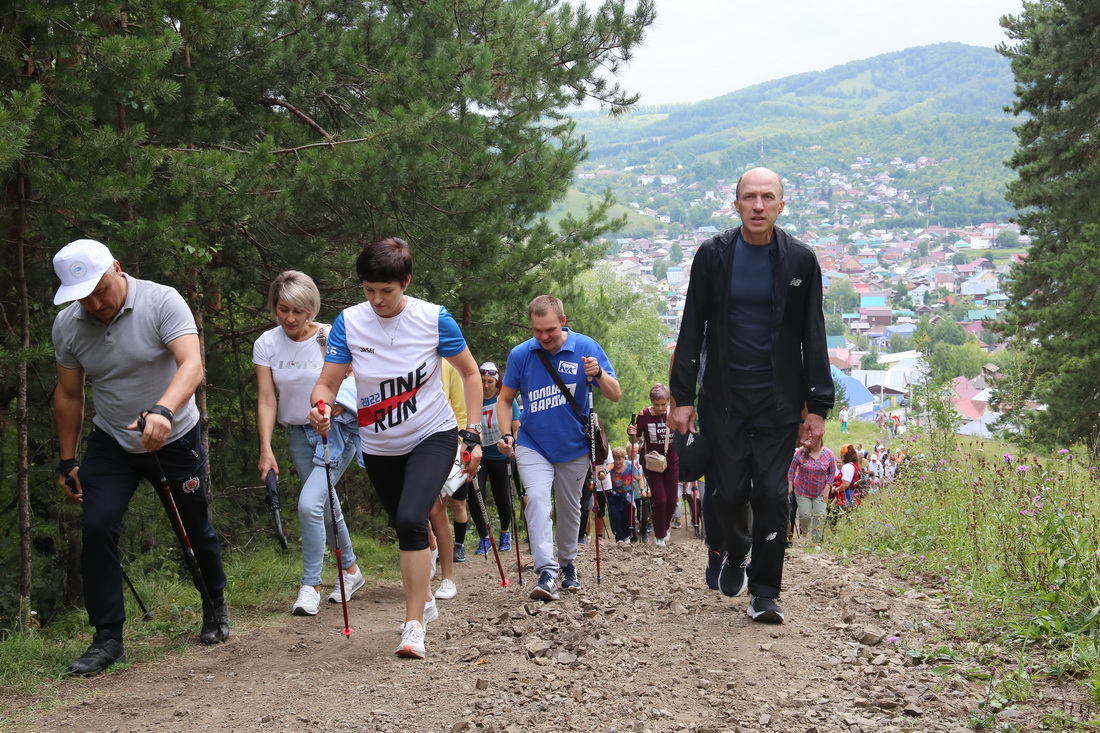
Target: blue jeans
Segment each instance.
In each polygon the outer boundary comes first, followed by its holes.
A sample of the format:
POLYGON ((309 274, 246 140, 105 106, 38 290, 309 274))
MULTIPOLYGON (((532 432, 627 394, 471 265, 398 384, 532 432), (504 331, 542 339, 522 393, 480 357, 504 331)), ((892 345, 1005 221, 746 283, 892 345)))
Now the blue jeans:
MULTIPOLYGON (((324 467, 313 464, 315 444, 311 442, 309 432, 306 425, 292 425, 288 427, 291 459, 303 483, 298 504, 298 510, 301 532, 303 571, 301 585, 317 586, 321 584, 321 573, 326 542, 331 542, 332 533, 328 486, 324 467)), ((332 484, 336 484, 354 457, 360 443, 356 427, 332 421, 332 429, 350 431, 337 467, 332 470, 332 484)), ((355 557, 338 498, 335 510, 342 561, 345 568, 355 565, 355 557)))

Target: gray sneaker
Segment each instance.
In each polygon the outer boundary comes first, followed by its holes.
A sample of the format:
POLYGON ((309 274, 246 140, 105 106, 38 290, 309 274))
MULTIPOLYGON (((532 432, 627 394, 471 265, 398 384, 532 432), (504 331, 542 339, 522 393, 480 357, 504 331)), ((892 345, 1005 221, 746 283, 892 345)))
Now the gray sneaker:
POLYGON ((461 563, 466 561, 466 553, 465 546, 460 543, 454 543, 453 556, 453 561, 457 563, 461 563))

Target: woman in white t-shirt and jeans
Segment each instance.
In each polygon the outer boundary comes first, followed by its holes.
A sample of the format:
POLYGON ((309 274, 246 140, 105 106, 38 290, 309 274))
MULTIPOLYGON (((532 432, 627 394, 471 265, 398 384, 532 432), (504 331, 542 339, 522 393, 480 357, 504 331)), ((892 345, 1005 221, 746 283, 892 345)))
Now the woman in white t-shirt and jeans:
MULTIPOLYGON (((269 289, 267 305, 279 326, 263 333, 255 342, 253 355, 258 381, 258 426, 260 438, 259 472, 263 478, 270 469, 280 472, 271 444, 276 420, 288 429, 290 457, 303 483, 298 503, 302 548, 303 572, 298 597, 292 608, 293 615, 310 616, 319 613, 321 574, 326 543, 331 543, 332 532, 328 485, 322 458, 316 459, 319 436, 309 425, 310 394, 322 371, 326 325, 313 321, 320 309, 320 296, 316 285, 308 275, 297 271, 285 271, 274 280, 269 289)), ((355 455, 358 443, 354 413, 334 404, 333 431, 330 436, 331 481, 337 482, 355 455)), ((344 587, 349 597, 366 583, 357 566, 349 535, 338 500, 335 509, 344 574, 344 587)), ((335 603, 342 602, 338 577, 328 601, 335 603)))

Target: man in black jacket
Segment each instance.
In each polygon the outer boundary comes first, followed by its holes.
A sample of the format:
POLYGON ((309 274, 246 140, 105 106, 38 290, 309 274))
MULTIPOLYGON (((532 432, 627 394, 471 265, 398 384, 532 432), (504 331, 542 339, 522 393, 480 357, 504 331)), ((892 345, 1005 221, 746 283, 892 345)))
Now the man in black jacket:
POLYGON ((774 225, 785 204, 782 181, 771 169, 753 168, 738 180, 735 204, 743 224, 702 243, 693 261, 685 309, 672 365, 671 388, 676 405, 669 422, 679 433, 694 429, 697 380, 702 365, 699 426, 713 450, 714 461, 707 473, 708 487, 714 487, 714 509, 726 555, 714 558, 720 563, 719 588, 728 597, 750 590, 749 617, 758 621, 781 623, 784 617, 778 601, 781 588, 788 508, 786 475, 795 447, 810 444, 824 433, 824 420, 834 401, 822 307, 822 275, 815 255, 807 246, 774 225), (751 572, 746 572, 751 553, 751 572))

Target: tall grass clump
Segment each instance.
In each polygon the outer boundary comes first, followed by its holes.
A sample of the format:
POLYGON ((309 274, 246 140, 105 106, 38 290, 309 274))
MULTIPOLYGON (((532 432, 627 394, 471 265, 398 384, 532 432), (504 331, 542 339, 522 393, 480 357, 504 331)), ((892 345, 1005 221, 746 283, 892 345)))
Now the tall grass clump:
POLYGON ((859 509, 842 520, 831 540, 840 549, 896 556, 900 569, 918 572, 939 586, 947 599, 969 610, 966 616, 986 629, 1031 648, 1041 647, 1053 650, 1060 671, 1087 675, 1100 682, 1100 473, 1095 466, 1075 459, 1086 452, 1066 447, 1046 457, 1017 453, 993 443, 946 446, 925 433, 910 437, 907 447, 908 458, 896 482, 867 497, 859 509))

